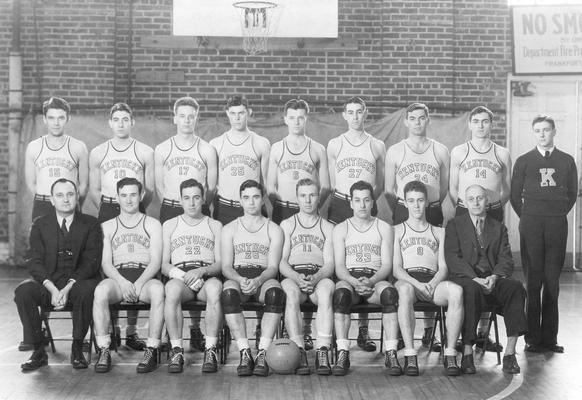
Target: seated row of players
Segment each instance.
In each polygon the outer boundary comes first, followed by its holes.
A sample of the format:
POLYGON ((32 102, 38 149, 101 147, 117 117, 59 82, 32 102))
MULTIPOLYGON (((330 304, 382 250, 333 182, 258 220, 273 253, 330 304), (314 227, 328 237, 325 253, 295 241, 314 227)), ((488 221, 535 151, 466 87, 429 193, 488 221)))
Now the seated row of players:
POLYGON ((418 364, 413 342, 414 321, 412 304, 418 299, 449 307, 447 319, 448 339, 444 361, 446 374, 475 373, 472 350, 481 307, 487 303, 502 304, 509 338, 503 365, 504 372, 520 372, 514 355, 517 336, 525 332, 524 291, 522 285, 510 279, 512 264, 505 226, 490 218, 484 219, 487 199, 485 190, 476 184, 466 190, 470 213, 452 221, 445 241, 443 230, 426 223, 427 189, 418 180, 407 184, 403 193, 410 217, 395 228, 372 216, 373 189, 369 183, 359 180, 350 189, 352 217, 334 227, 317 215, 320 186, 308 179, 300 180, 295 188, 300 211, 278 226, 260 214, 265 194, 262 186, 254 180, 244 181, 239 191, 243 215, 221 229, 221 224, 202 214, 204 187, 195 180, 186 180, 179 185, 184 213, 163 224, 139 211, 139 203, 144 194, 140 182, 133 178, 123 178, 116 184, 121 215, 102 224, 104 238, 101 258, 94 253, 99 244, 87 242, 89 235, 77 235, 78 217, 95 230, 92 218, 75 212, 77 193, 74 183, 65 179, 56 180, 51 189, 56 214, 46 215, 35 221, 31 235, 31 246, 36 257, 29 265, 35 281, 22 283, 16 290, 15 300, 25 329, 36 350, 21 369, 32 370, 46 364, 47 356, 40 342, 38 306, 64 307, 70 289, 72 294, 74 336, 72 360, 74 368, 87 368, 87 363, 79 346, 87 330, 92 288, 96 285, 92 311, 99 353, 95 371, 109 372, 111 365, 108 329, 110 303, 142 301, 151 304, 148 339, 143 361, 138 364, 137 372, 149 372, 157 368, 157 354, 165 318, 172 346, 169 372, 182 372, 183 366, 181 303, 195 298, 206 302, 206 349, 202 371, 217 371, 216 342, 223 313, 240 351, 239 376, 255 375, 266 376, 269 372, 265 353, 275 334, 284 310, 290 338, 301 348, 301 361, 297 374, 310 374, 301 331, 300 303, 308 299, 318 306, 317 326, 318 332, 315 370, 320 375, 345 375, 350 368, 348 336, 351 306, 363 302, 381 305, 386 349, 385 364, 390 375, 419 375, 418 364), (246 334, 242 304, 251 298, 265 304, 258 355, 253 359, 246 334), (482 248, 487 254, 474 256, 469 249, 476 248, 466 230, 475 228, 471 219, 486 220, 483 232, 474 231, 475 242, 488 241, 482 248), (404 371, 400 365, 397 356, 398 319, 406 346, 404 371), (45 242, 55 243, 54 233, 58 233, 56 270, 47 265, 46 258, 54 257, 45 242), (455 347, 462 325, 465 348, 459 369, 455 347), (332 368, 329 363, 333 324, 335 328, 338 359, 332 368), (82 275, 72 259, 89 256, 90 269, 82 275), (78 286, 88 282, 93 286, 84 295, 82 309, 77 306, 78 286), (102 270, 106 278, 97 285, 95 263, 102 259, 102 270), (453 278, 459 285, 446 280, 448 263, 455 266, 453 278), (162 272, 170 278, 165 287, 156 277, 161 265, 162 272), (73 243, 82 239, 86 249, 80 251, 73 243), (390 280, 392 271, 398 280, 395 289, 390 280), (276 279, 278 270, 284 278, 281 284, 276 279), (217 277, 222 273, 225 279, 223 285, 217 277), (42 227, 53 224, 53 231, 42 227), (334 271, 339 282, 332 282, 334 271))

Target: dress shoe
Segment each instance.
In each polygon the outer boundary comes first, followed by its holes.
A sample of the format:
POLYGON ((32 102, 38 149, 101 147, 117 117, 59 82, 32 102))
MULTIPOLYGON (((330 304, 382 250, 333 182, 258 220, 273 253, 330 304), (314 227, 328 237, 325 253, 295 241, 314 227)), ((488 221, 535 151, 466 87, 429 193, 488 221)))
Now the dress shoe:
POLYGON ((461 369, 464 374, 475 374, 476 372, 476 367, 475 367, 473 354, 467 354, 469 355, 464 355, 462 356, 461 365, 461 369))
POLYGON ((502 344, 493 342, 490 337, 486 337, 484 333, 478 333, 477 339, 475 341, 475 346, 489 352, 499 352, 503 351, 503 346, 502 344))
POLYGON ((18 346, 18 350, 22 352, 30 351, 34 350, 34 345, 31 343, 26 343, 23 341, 21 341, 18 346))
POLYGON ((32 371, 37 369, 45 365, 48 365, 48 356, 44 348, 42 347, 34 351, 30 357, 25 363, 21 364, 22 371, 32 371))
POLYGON ((547 349, 543 346, 539 344, 526 344, 524 348, 524 351, 534 353, 544 353, 546 350, 547 349))
POLYGON ((71 363, 74 369, 84 369, 88 368, 88 363, 83 353, 83 351, 82 342, 80 346, 74 343, 73 344, 71 350, 71 358, 70 356, 71 363))
POLYGON ((502 368, 503 372, 511 374, 516 374, 520 373, 520 368, 518 364, 514 353, 509 355, 505 355, 502 362, 503 364, 502 368))
POLYGON ((556 344, 552 344, 554 345, 548 345, 546 346, 547 350, 556 353, 564 353, 564 347, 556 344))

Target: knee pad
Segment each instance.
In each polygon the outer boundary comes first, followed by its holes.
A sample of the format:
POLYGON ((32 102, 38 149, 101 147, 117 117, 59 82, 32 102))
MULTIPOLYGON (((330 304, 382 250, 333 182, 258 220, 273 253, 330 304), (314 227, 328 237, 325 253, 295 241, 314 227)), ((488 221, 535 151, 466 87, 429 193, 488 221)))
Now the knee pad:
POLYGON ((396 289, 392 287, 387 287, 382 291, 380 296, 380 300, 382 307, 382 313, 393 313, 397 312, 398 302, 399 297, 396 289))
POLYGON ((264 303, 265 303, 264 312, 269 313, 281 313, 284 311, 285 305, 286 296, 284 292, 281 288, 277 287, 273 287, 266 290, 265 294, 264 303))
POLYGON ((352 301, 352 295, 350 290, 345 288, 339 288, 334 291, 333 298, 333 306, 334 312, 342 314, 350 314, 350 310, 352 301))
POLYGON ((241 301, 241 297, 239 292, 235 289, 227 289, 222 292, 221 297, 221 302, 223 309, 224 314, 236 314, 242 312, 241 301))

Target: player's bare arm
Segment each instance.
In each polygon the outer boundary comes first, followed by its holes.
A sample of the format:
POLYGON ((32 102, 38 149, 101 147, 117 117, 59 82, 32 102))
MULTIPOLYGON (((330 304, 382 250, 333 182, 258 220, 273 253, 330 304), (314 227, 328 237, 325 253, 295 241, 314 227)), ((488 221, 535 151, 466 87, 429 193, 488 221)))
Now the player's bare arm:
POLYGON ((155 171, 154 152, 152 148, 140 142, 136 142, 136 149, 137 157, 142 163, 144 167, 144 192, 143 203, 146 208, 152 201, 155 189, 155 171))
POLYGON ((333 232, 333 244, 335 264, 335 273, 338 279, 349 283, 355 287, 360 285, 360 281, 352 276, 347 269, 345 262, 346 257, 345 240, 347 232, 347 220, 334 227, 333 232))
POLYGON ((334 258, 333 235, 333 230, 334 226, 329 222, 325 220, 322 220, 322 230, 324 234, 326 239, 324 243, 323 253, 324 265, 312 276, 311 280, 313 287, 321 280, 325 278, 332 278, 335 268, 334 258))
POLYGON ((165 190, 163 177, 164 175, 164 162, 169 153, 170 149, 170 142, 166 140, 160 144, 155 148, 154 156, 155 170, 155 186, 157 194, 159 199, 162 200, 164 197, 165 190))
POLYGON ((270 279, 276 278, 279 270, 278 270, 281 259, 284 240, 283 232, 281 228, 270 220, 268 220, 268 230, 270 242, 268 257, 268 267, 255 279, 258 285, 257 288, 270 279))
POLYGON ((164 275, 169 276, 171 269, 175 267, 171 262, 171 234, 175 229, 177 225, 178 220, 173 218, 163 223, 162 229, 162 257, 161 270, 164 275))
POLYGON ((403 228, 403 224, 399 224, 394 228, 395 234, 393 249, 393 276, 398 280, 402 281, 406 281, 419 290, 422 290, 422 284, 416 279, 409 275, 403 266, 402 250, 400 244, 400 238, 402 237, 404 229, 403 228))
POLYGON ((237 222, 237 220, 235 220, 223 227, 221 238, 221 245, 222 265, 221 270, 222 274, 226 279, 238 282, 239 284, 246 280, 245 278, 239 275, 234 269, 233 262, 234 264, 234 255, 233 240, 237 222))
POLYGON ((278 163, 281 158, 283 150, 283 141, 279 141, 272 146, 270 153, 269 159, 269 163, 267 175, 266 187, 268 196, 271 201, 272 202, 280 197, 278 193, 278 163))
POLYGON ((381 281, 387 280, 392 272, 393 253, 394 231, 393 227, 384 221, 378 219, 378 228, 382 239, 381 244, 381 267, 369 280, 372 286, 381 281))
POLYGON ((324 204, 326 200, 330 193, 331 186, 330 185, 330 179, 327 155, 324 147, 322 144, 312 141, 312 145, 311 150, 313 158, 315 161, 318 169, 318 173, 320 188, 320 192, 319 196, 320 206, 324 204))
POLYGON ((372 138, 371 146, 373 154, 376 160, 376 173, 374 189, 374 199, 378 199, 382 195, 384 191, 384 163, 386 156, 386 148, 384 143, 376 138, 372 138))
POLYGON ((71 137, 70 142, 70 147, 73 158, 78 159, 78 172, 79 186, 78 190, 79 194, 79 203, 81 206, 84 199, 87 194, 89 187, 89 154, 86 145, 81 141, 71 137))
POLYGON ((284 242, 282 250, 282 254, 281 261, 279 266, 279 270, 282 275, 286 278, 292 279, 294 281, 299 285, 300 281, 303 281, 303 275, 296 272, 291 266, 288 261, 289 259, 291 248, 291 240, 290 236, 293 228, 293 222, 288 219, 281 222, 280 226, 283 232, 284 242))
POLYGON ((337 137, 330 140, 328 144, 327 151, 328 168, 329 170, 330 184, 331 188, 336 188, 335 169, 337 161, 337 155, 339 151, 339 147, 341 143, 341 137, 337 137))
POLYGON ((217 153, 215 148, 207 142, 201 139, 200 140, 200 146, 199 148, 201 156, 205 161, 207 166, 207 187, 205 195, 206 195, 206 204, 211 204, 217 188, 218 174, 218 158, 217 153))
POLYGON ((503 174, 501 182, 501 189, 500 200, 503 206, 506 204, 510 197, 511 185, 511 177, 512 163, 510 153, 508 149, 501 147, 496 148, 499 150, 497 154, 499 159, 503 166, 503 174))
POLYGON ((459 172, 460 164, 466 155, 466 145, 458 145, 451 150, 450 164, 449 193, 452 199, 453 205, 456 205, 459 196, 458 192, 459 186, 459 172))
POLYGON ((101 201, 101 175, 100 166, 101 162, 104 158, 107 147, 107 143, 102 143, 96 147, 90 152, 89 161, 89 198, 96 207, 99 208, 101 201))
POLYGON ((385 196, 387 200, 388 204, 392 209, 397 200, 396 187, 396 173, 398 166, 397 164, 400 160, 402 152, 398 148, 399 144, 396 144, 389 147, 387 151, 385 159, 384 190, 385 196))
POLYGON ((138 279, 134 283, 137 295, 139 296, 142 288, 145 283, 156 276, 160 270, 162 258, 162 228, 160 222, 153 218, 146 216, 145 225, 145 229, 150 235, 150 261, 138 279))
POLYGON ((38 155, 40 151, 41 138, 33 141, 29 143, 26 150, 25 161, 25 179, 27 187, 30 193, 34 195, 36 192, 36 172, 35 159, 38 155))
POLYGON ((111 239, 115 232, 117 223, 115 218, 101 224, 104 237, 102 256, 102 270, 105 276, 114 280, 120 288, 124 302, 134 302, 138 300, 134 284, 122 276, 112 263, 113 255, 111 245, 111 239))
POLYGON ((444 201, 447 195, 449 188, 450 162, 450 155, 448 149, 442 144, 434 141, 435 145, 435 155, 439 164, 440 170, 440 182, 439 199, 441 203, 444 201))
POLYGON ((438 256, 438 268, 437 272, 433 278, 429 283, 430 283, 433 291, 439 283, 447 279, 448 275, 448 268, 446 264, 444 249, 445 229, 437 227, 433 227, 434 232, 437 239, 439 243, 438 256))

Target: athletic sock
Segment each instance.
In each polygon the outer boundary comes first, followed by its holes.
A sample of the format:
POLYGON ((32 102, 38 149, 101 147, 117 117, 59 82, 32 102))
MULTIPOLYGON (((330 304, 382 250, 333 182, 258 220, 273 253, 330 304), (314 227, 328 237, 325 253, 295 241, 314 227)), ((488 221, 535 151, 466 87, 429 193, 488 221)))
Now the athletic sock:
MULTIPOLYGON (((410 357, 411 356, 416 356, 417 354, 417 353, 416 349, 412 348, 414 349, 404 349, 403 354, 404 352, 404 356, 410 357)), ((389 350, 393 350, 391 349, 386 349, 389 350)))
POLYGON ((137 326, 135 325, 127 325, 126 330, 126 335, 129 336, 137 333, 137 326))
POLYGON ((305 347, 304 346, 304 343, 303 336, 299 335, 289 338, 294 342, 301 348, 305 347))
POLYGON ((183 348, 183 339, 181 338, 177 339, 170 339, 170 341, 172 348, 179 347, 179 348, 183 348))
POLYGON ((218 337, 214 337, 206 336, 205 339, 205 348, 208 349, 209 349, 216 346, 218 342, 218 337))
POLYGON ((384 344, 386 351, 393 350, 397 350, 398 345, 398 341, 397 339, 395 340, 386 340, 385 339, 384 344))
POLYGON ((147 342, 146 343, 147 347, 156 348, 158 348, 161 340, 159 339, 151 338, 147 338, 147 342))
POLYGON ((238 349, 241 350, 245 349, 250 348, 249 342, 247 338, 236 339, 238 349))
POLYGON ((104 348, 109 348, 109 347, 111 343, 111 338, 109 334, 105 335, 98 335, 95 337, 97 344, 98 347, 101 348, 106 347, 104 348))
POLYGON ((317 337, 317 344, 319 348, 324 347, 331 348, 331 345, 332 335, 327 335, 319 334, 317 337))
POLYGON ((265 351, 269 346, 273 340, 272 338, 262 337, 261 336, 259 343, 258 349, 260 350, 264 349, 265 351))
POLYGON ((338 351, 340 350, 344 350, 349 351, 350 345, 350 340, 348 339, 336 339, 336 342, 338 351))
POLYGON ((444 349, 444 356, 451 356, 456 357, 458 353, 457 352, 455 348, 448 348, 448 347, 444 349))

